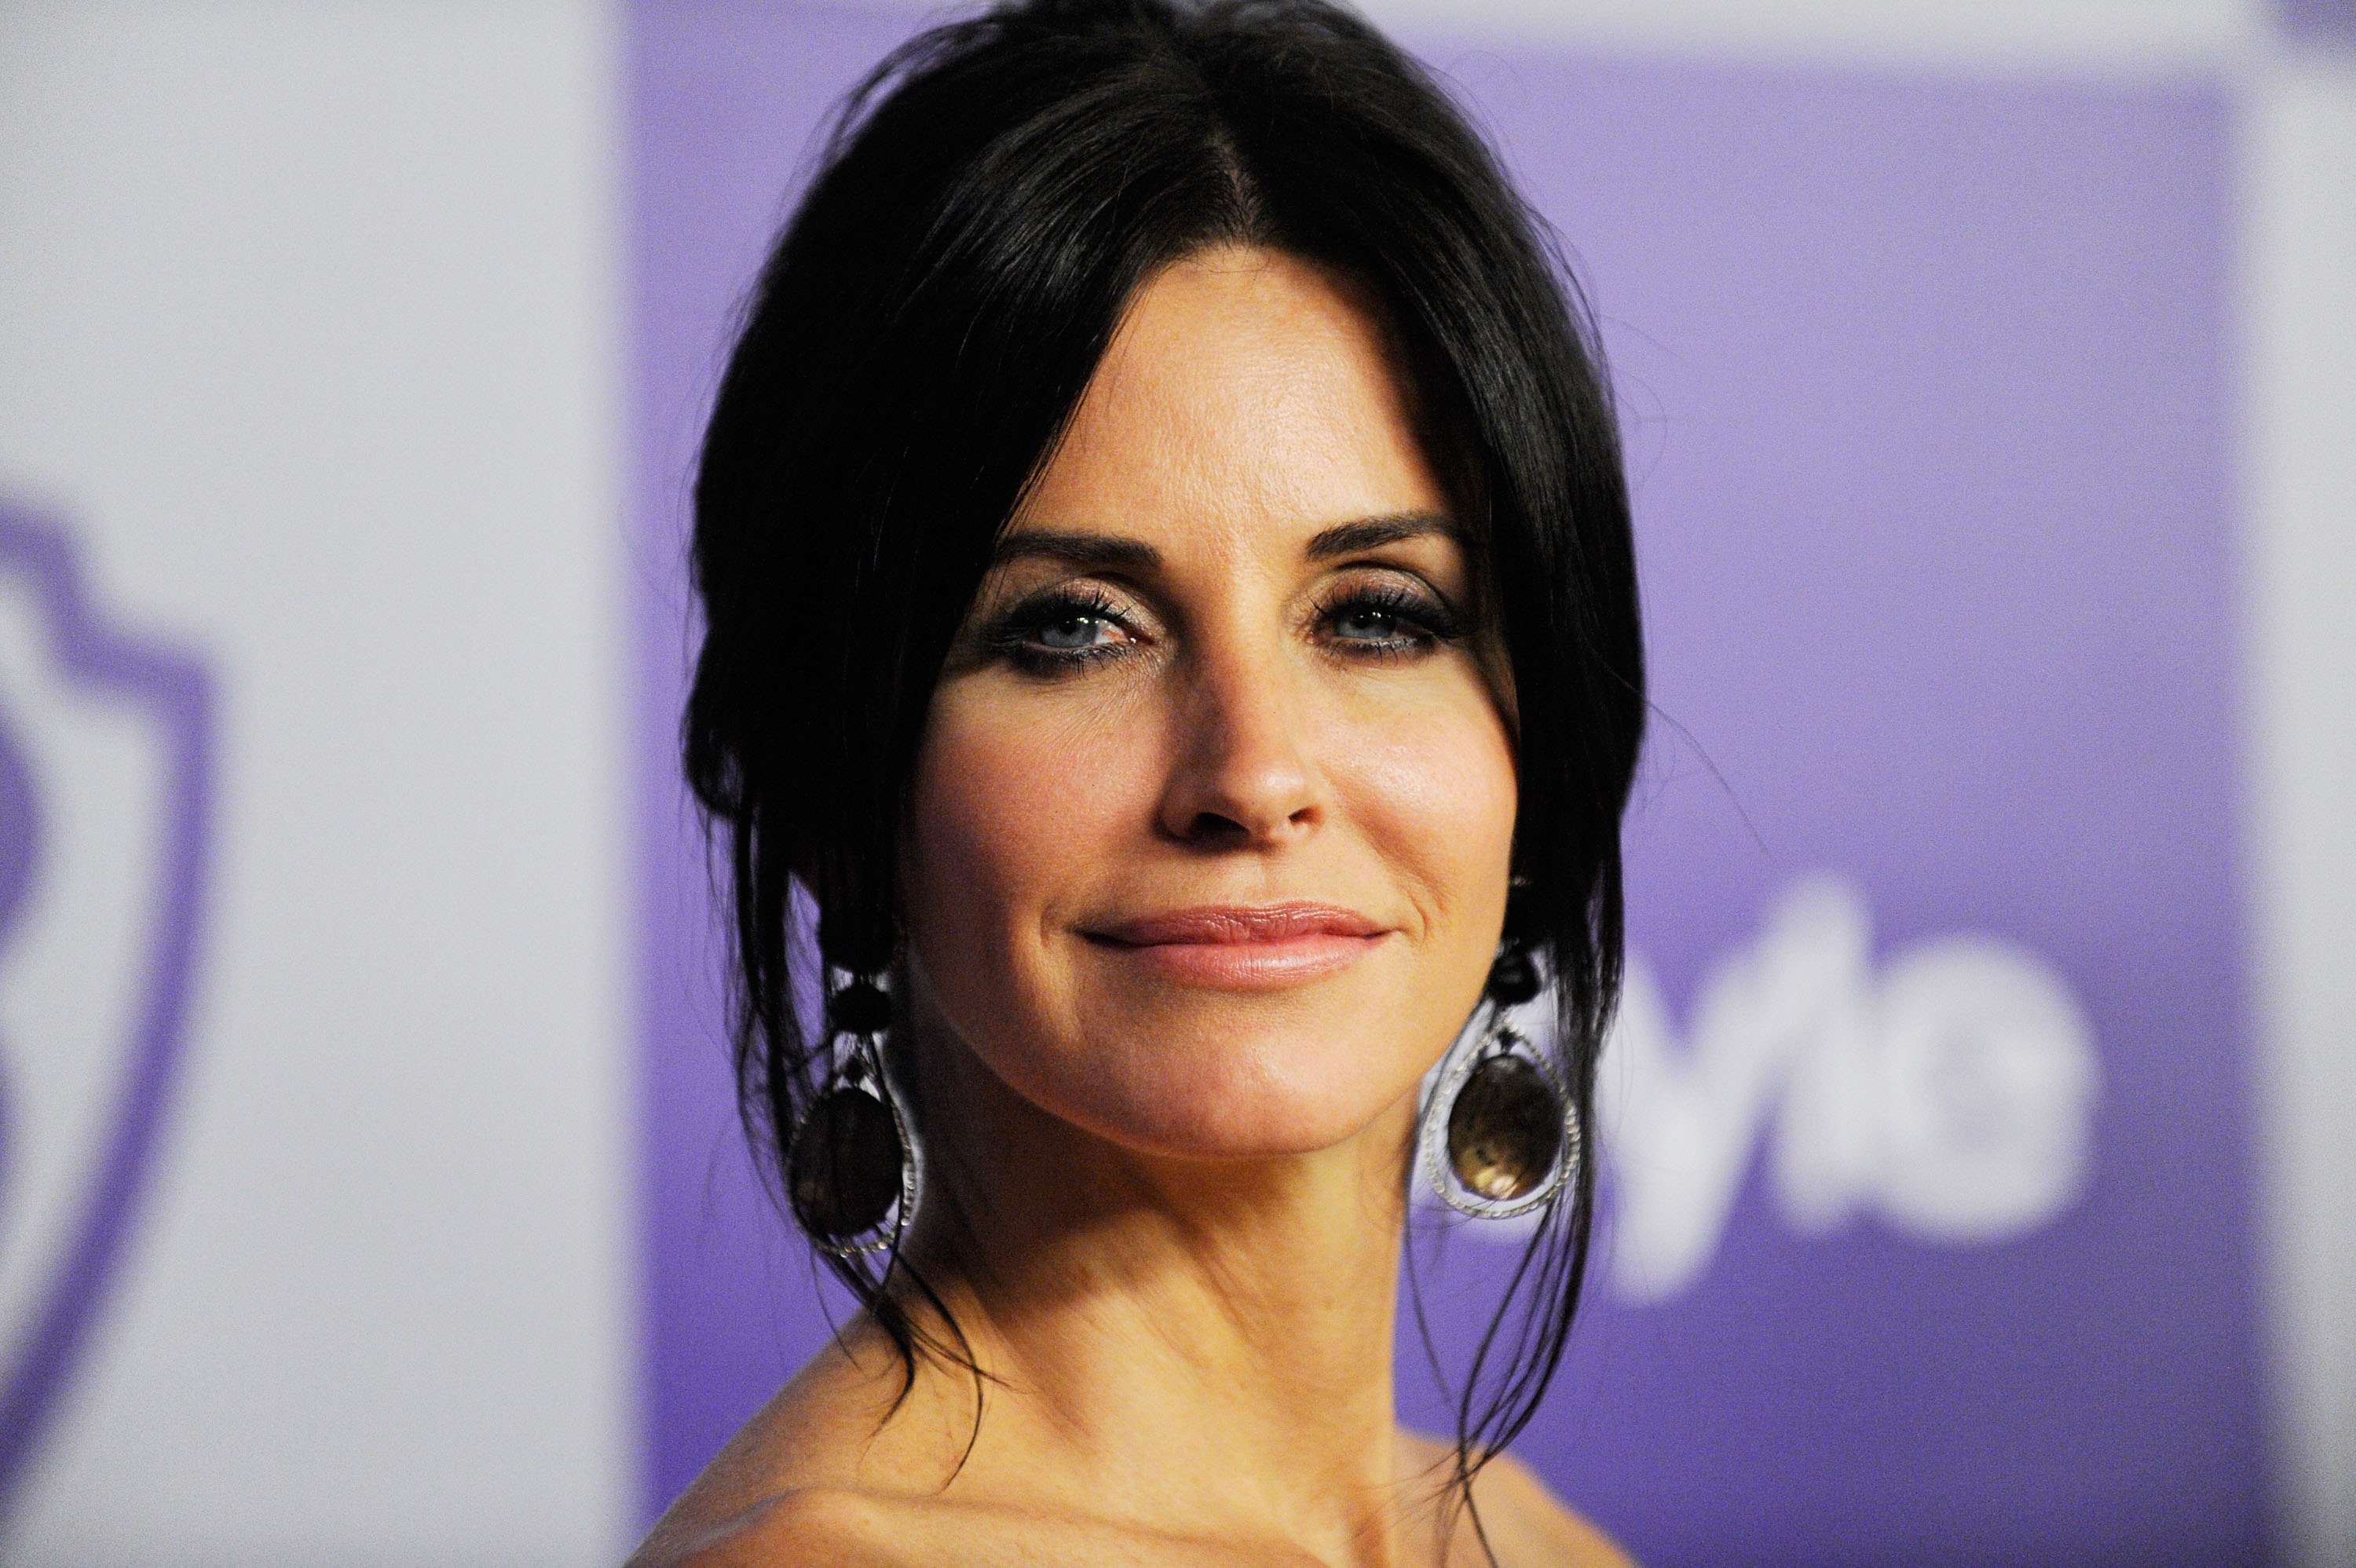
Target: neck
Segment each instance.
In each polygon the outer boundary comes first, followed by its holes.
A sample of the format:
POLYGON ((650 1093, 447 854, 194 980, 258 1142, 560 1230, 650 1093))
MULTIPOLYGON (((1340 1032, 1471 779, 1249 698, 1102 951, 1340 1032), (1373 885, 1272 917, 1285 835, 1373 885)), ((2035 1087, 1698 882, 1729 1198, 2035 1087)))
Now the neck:
MULTIPOLYGON (((1349 1143, 1303 1157, 1216 1164, 1146 1157, 1093 1137, 1023 1100, 958 1044, 924 1051, 923 1103, 958 1107, 928 1139, 926 1207, 907 1260, 947 1306, 987 1378, 986 1415, 969 1462, 979 1484, 1012 1483, 1040 1506, 1119 1511, 1139 1528, 1280 1537, 1318 1549, 1326 1561, 1384 1562, 1396 1554, 1403 1491, 1391 1373, 1403 1202, 1398 1176, 1412 1117, 1412 1095, 1349 1143)), ((926 1375, 935 1393, 972 1410, 973 1381, 936 1368, 926 1375)))

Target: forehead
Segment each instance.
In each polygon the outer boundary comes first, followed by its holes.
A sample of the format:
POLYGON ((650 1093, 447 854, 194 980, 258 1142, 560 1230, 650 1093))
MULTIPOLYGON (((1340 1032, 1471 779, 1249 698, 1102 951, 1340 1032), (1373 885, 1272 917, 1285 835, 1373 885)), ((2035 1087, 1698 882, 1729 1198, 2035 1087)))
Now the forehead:
POLYGON ((1181 549, 1188 540, 1303 541, 1337 519, 1446 511, 1440 490, 1416 436, 1399 358, 1365 294, 1336 273, 1292 256, 1258 249, 1227 248, 1198 253, 1165 267, 1140 288, 1083 397, 1067 433, 1016 518, 1013 529, 1108 528, 1181 549))

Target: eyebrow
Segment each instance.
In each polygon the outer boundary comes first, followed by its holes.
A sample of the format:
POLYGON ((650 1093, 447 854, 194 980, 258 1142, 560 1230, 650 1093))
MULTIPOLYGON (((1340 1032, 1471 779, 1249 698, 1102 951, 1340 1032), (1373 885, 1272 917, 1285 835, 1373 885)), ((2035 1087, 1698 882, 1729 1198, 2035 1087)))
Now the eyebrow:
POLYGON ((1393 543, 1438 534, 1456 540, 1462 537, 1453 518, 1433 511, 1410 511, 1354 521, 1322 530, 1310 540, 1305 552, 1311 560, 1323 560, 1360 552, 1393 543))
MULTIPOLYGON (((1149 572, 1161 568, 1160 551, 1141 541, 1112 535, 1041 529, 1009 533, 999 539, 992 552, 992 567, 1028 558, 1044 557, 1091 569, 1149 572)), ((1323 560, 1436 534, 1453 539, 1462 537, 1455 521, 1440 512, 1412 511, 1355 520, 1321 530, 1310 539, 1304 552, 1311 560, 1323 560)))
POLYGON ((993 549, 992 567, 1032 557, 1044 557, 1097 570, 1155 571, 1162 564, 1159 551, 1141 541, 1115 536, 1049 530, 1027 530, 1001 536, 993 549))

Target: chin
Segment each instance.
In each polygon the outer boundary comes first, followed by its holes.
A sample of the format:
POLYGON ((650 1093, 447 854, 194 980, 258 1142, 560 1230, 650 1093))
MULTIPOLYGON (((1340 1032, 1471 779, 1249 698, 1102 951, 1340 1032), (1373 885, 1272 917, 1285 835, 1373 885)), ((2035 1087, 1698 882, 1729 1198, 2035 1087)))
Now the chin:
POLYGON ((1176 1158, 1250 1159, 1305 1155, 1335 1147, 1361 1134, 1417 1085, 1438 1049, 1426 1052, 1358 1030, 1336 1028, 1330 1017, 1312 1030, 1233 1017, 1183 1029, 1163 1027, 1103 1032, 1076 1058, 1088 1068, 1072 1075, 1067 1108, 1049 1107, 1110 1141, 1144 1153, 1176 1158))

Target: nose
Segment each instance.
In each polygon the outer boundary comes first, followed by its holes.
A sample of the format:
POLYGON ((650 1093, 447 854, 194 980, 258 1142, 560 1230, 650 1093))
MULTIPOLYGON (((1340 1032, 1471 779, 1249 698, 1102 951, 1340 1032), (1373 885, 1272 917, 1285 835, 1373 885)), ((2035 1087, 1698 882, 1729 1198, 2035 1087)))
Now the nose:
POLYGON ((1176 707, 1174 759, 1160 805, 1160 826, 1173 839, 1206 848, 1274 848, 1312 832, 1326 816, 1323 780, 1308 746, 1298 694, 1278 658, 1231 651, 1192 659, 1183 699, 1176 707))

